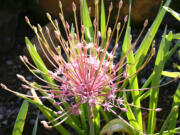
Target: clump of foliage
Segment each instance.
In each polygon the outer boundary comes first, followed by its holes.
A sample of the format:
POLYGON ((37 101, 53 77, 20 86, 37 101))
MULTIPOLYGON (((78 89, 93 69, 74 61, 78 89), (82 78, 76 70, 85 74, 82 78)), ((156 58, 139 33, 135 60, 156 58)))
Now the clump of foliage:
MULTIPOLYGON (((19 93, 9 89, 4 84, 0 84, 5 90, 9 91, 31 103, 37 106, 41 112, 45 115, 48 121, 40 121, 47 128, 55 127, 62 135, 68 135, 72 134, 63 125, 64 122, 80 135, 97 135, 112 134, 115 132, 123 132, 134 135, 139 134, 154 134, 156 126, 156 113, 162 110, 157 106, 161 75, 165 65, 169 59, 179 46, 179 42, 170 49, 171 43, 173 36, 172 32, 167 33, 167 27, 165 28, 155 62, 153 71, 142 87, 139 86, 140 79, 137 75, 148 63, 155 53, 155 49, 153 40, 164 16, 166 11, 161 7, 154 22, 141 42, 137 51, 133 51, 149 21, 145 21, 144 26, 137 39, 132 43, 131 29, 130 24, 130 15, 125 17, 123 26, 118 20, 123 2, 120 0, 115 23, 112 29, 108 26, 113 7, 111 2, 107 16, 105 15, 104 2, 101 0, 101 8, 99 11, 99 0, 95 0, 95 18, 93 22, 91 20, 86 0, 80 0, 80 20, 76 14, 76 5, 72 2, 72 7, 74 15, 74 22, 71 26, 64 18, 61 1, 59 5, 61 11, 59 16, 65 31, 66 37, 64 37, 60 28, 57 20, 53 21, 49 14, 46 15, 54 28, 54 33, 60 45, 55 45, 51 39, 51 35, 47 26, 46 30, 48 37, 45 37, 40 24, 36 27, 32 25, 26 16, 26 21, 36 34, 40 46, 47 59, 55 69, 52 70, 48 69, 39 55, 35 45, 32 44, 27 37, 25 38, 26 44, 34 64, 31 64, 26 56, 20 56, 20 58, 32 74, 47 85, 38 84, 37 82, 29 82, 21 75, 16 76, 24 83, 22 87, 30 91, 32 95, 27 95, 19 93), (114 63, 115 53, 120 45, 122 48, 120 62, 114 63), (149 108, 142 107, 141 102, 149 97, 149 108), (148 111, 148 120, 143 122, 143 116, 142 109, 148 111), (123 44, 118 44, 124 28, 126 27, 123 44), (111 42, 113 38, 115 41, 112 51, 108 52, 108 48, 111 42), (53 105, 50 107, 44 105, 42 99, 46 99, 53 105), (47 38, 52 42, 47 43, 47 38), (133 102, 128 102, 130 97, 133 102), (80 21, 80 27, 77 25, 80 21), (62 55, 63 52, 66 56, 62 55)), ((157 134, 172 134, 176 133, 180 130, 172 120, 176 120, 178 115, 179 101, 179 86, 174 97, 172 110, 166 120, 157 134)), ((22 107, 20 115, 17 119, 21 118, 25 119, 26 115, 22 115, 22 111, 27 112, 28 105, 26 101, 22 107)), ((17 127, 22 129, 23 123, 16 123, 15 130, 20 133, 23 130, 16 130, 17 127)), ((171 0, 167 0, 164 6, 169 6, 171 0)), ((34 129, 37 130, 37 122, 34 129)), ((131 11, 131 0, 130 2, 130 13, 131 11)))

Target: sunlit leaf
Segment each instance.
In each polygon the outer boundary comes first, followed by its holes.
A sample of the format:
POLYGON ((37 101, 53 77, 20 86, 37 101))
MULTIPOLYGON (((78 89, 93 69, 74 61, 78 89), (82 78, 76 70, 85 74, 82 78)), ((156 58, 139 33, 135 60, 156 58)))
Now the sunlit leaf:
POLYGON ((170 8, 165 6, 162 7, 169 12, 171 14, 178 20, 180 21, 180 14, 176 12, 170 8))
POLYGON ((173 39, 180 39, 180 33, 175 34, 173 35, 173 39))
POLYGON ((161 74, 168 77, 174 78, 179 77, 180 79, 180 72, 174 72, 162 71, 162 73, 161 74))

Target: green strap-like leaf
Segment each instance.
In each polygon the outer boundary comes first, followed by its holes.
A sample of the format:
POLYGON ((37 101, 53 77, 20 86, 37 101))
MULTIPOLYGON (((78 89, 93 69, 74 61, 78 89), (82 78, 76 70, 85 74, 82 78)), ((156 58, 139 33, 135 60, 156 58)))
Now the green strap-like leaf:
POLYGON ((29 105, 27 101, 25 99, 21 107, 16 120, 12 135, 22 135, 23 130, 25 122, 26 116, 27 116, 28 108, 29 105))
POLYGON ((39 112, 38 112, 36 120, 33 128, 33 132, 32 135, 36 135, 37 133, 38 124, 39 118, 39 112))
POLYGON ((180 39, 180 33, 175 34, 173 35, 173 39, 180 39))
MULTIPOLYGON (((48 74, 48 71, 43 61, 39 55, 36 49, 32 44, 28 38, 26 37, 25 36, 25 41, 29 52, 33 61, 38 69, 42 71, 43 72, 48 74)), ((53 83, 53 81, 50 77, 46 75, 42 75, 44 79, 51 83, 53 83)))
MULTIPOLYGON (((135 56, 135 60, 138 60, 137 68, 138 68, 142 65, 143 61, 146 56, 150 46, 158 30, 161 23, 166 12, 166 10, 162 8, 159 12, 155 20, 150 29, 149 33, 147 33, 140 46, 135 56)), ((165 4, 165 6, 169 6, 171 2, 171 0, 167 0, 165 4)))
POLYGON ((168 77, 174 78, 179 77, 180 79, 180 72, 174 72, 162 71, 162 73, 161 74, 168 77))
POLYGON ((101 0, 101 37, 102 39, 106 38, 106 33, 105 35, 106 29, 106 18, 104 4, 104 0, 101 0))
POLYGON ((173 114, 170 120, 169 125, 168 131, 169 129, 169 135, 174 135, 176 126, 176 122, 179 115, 180 101, 180 84, 179 84, 175 94, 173 100, 172 108, 175 108, 174 116, 173 114))
POLYGON ((90 17, 88 8, 86 0, 82 0, 82 18, 83 24, 85 28, 85 37, 87 42, 92 42, 94 37, 94 32, 92 22, 90 17))
POLYGON ((113 135, 113 133, 117 132, 126 133, 130 135, 133 135, 133 129, 127 125, 128 124, 119 119, 115 119, 113 120, 112 120, 106 124, 103 128, 100 133, 100 135, 107 135, 105 134, 109 135, 113 135))
POLYGON ((154 74, 152 81, 151 87, 153 87, 150 90, 150 98, 149 107, 151 110, 149 111, 148 124, 147 133, 149 134, 153 134, 155 129, 156 123, 156 111, 153 110, 157 108, 158 96, 159 92, 159 88, 155 87, 159 85, 160 85, 161 73, 163 70, 165 62, 164 58, 167 51, 168 51, 165 37, 167 29, 167 26, 164 31, 163 37, 161 42, 160 45, 156 59, 155 63, 154 72, 153 70, 154 74))
POLYGON ((163 6, 163 8, 176 18, 176 19, 180 21, 180 14, 176 12, 170 8, 165 6, 163 6))

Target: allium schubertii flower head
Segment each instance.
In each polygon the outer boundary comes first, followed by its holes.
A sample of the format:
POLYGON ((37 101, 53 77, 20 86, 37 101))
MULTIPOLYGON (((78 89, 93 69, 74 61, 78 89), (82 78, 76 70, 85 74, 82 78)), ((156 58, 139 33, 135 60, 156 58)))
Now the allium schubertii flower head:
MULTIPOLYGON (((109 11, 104 34, 101 33, 99 29, 99 16, 96 12, 95 18, 93 22, 94 33, 91 39, 86 40, 89 33, 86 31, 87 27, 83 25, 82 16, 82 12, 80 12, 81 16, 80 23, 81 21, 80 27, 78 27, 78 19, 76 16, 76 7, 75 3, 72 4, 72 8, 74 13, 74 20, 75 29, 72 25, 71 29, 69 23, 65 19, 62 10, 62 6, 61 1, 59 5, 61 10, 59 17, 62 23, 66 37, 63 37, 62 31, 59 27, 58 20, 52 20, 50 15, 47 12, 47 16, 51 23, 54 28, 54 35, 57 39, 59 43, 57 46, 53 41, 48 27, 45 28, 47 37, 44 36, 43 31, 40 25, 36 27, 32 25, 26 16, 26 21, 36 34, 40 46, 44 54, 49 62, 53 66, 54 70, 48 70, 48 73, 46 73, 37 68, 32 64, 28 60, 24 55, 21 59, 34 75, 42 81, 46 83, 46 86, 40 85, 37 86, 30 82, 20 75, 17 76, 26 84, 21 85, 26 89, 35 90, 48 93, 42 97, 55 100, 54 105, 63 107, 64 102, 69 104, 69 106, 57 112, 62 120, 57 124, 60 124, 66 120, 71 114, 82 115, 78 108, 83 104, 87 104, 90 111, 90 117, 93 118, 93 110, 99 106, 105 110, 113 113, 118 116, 113 108, 118 108, 122 111, 126 112, 127 110, 124 106, 124 102, 123 98, 117 96, 121 89, 124 82, 135 75, 135 74, 128 76, 126 71, 127 65, 126 58, 129 54, 134 48, 138 40, 137 39, 130 49, 129 49, 121 60, 115 64, 114 61, 116 51, 119 45, 119 40, 128 18, 127 15, 124 19, 124 23, 122 27, 118 22, 120 11, 122 4, 122 0, 120 0, 116 20, 112 30, 108 25, 110 19, 110 15, 113 7, 111 2, 109 9, 109 11), (55 83, 49 82, 42 77, 32 71, 32 69, 37 70, 43 76, 47 76, 52 78, 55 83), (113 37, 115 42, 113 49, 109 52, 107 51, 113 37), (114 37, 114 33, 116 33, 115 38, 114 37), (62 55, 63 52, 66 55, 62 55), (117 72, 121 71, 121 73, 117 72)), ((150 60, 148 59, 142 67, 138 69, 136 73, 140 71, 145 65, 150 60)), ((46 121, 41 122, 47 127, 50 127, 46 121)), ((98 4, 98 0, 95 0, 95 7, 97 8, 98 4)), ((146 20, 142 32, 147 24, 146 20)), ((10 90, 2 84, 1 84, 5 89, 10 90)), ((34 97, 33 92, 32 95, 28 97, 34 97)), ((142 35, 140 33, 139 37, 142 35)))

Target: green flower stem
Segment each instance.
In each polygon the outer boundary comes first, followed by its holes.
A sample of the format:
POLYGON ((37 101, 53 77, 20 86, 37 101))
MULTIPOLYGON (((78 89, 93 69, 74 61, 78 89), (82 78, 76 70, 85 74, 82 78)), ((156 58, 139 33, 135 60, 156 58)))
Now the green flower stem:
POLYGON ((93 118, 93 109, 88 103, 88 118, 90 130, 90 135, 95 135, 94 127, 93 118))

